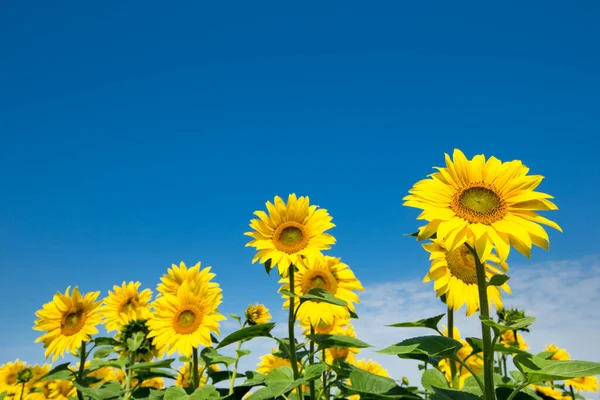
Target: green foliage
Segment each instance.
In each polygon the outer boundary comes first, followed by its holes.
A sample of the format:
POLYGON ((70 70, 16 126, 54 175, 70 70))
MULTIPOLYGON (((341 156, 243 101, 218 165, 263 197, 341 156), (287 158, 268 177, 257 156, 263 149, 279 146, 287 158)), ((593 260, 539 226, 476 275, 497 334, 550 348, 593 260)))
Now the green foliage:
POLYGON ((500 274, 498 274, 493 276, 492 277, 488 282, 488 286, 501 286, 507 282, 510 278, 509 276, 500 274))
POLYGON ((431 391, 433 386, 438 387, 444 388, 448 388, 448 383, 443 373, 439 369, 433 368, 424 371, 421 378, 421 383, 424 388, 431 391))
POLYGON ((200 355, 203 360, 207 366, 213 364, 223 364, 226 366, 233 364, 236 360, 235 358, 227 356, 221 355, 216 349, 210 348, 205 348, 201 351, 200 355))
POLYGON ((85 395, 90 397, 95 400, 100 400, 118 398, 122 394, 121 385, 117 382, 112 382, 105 384, 100 387, 87 387, 83 385, 78 381, 74 381, 74 386, 85 395))
POLYGON ((460 342, 450 338, 442 336, 422 336, 408 339, 377 352, 383 354, 396 355, 402 358, 408 358, 428 361, 427 356, 453 357, 462 346, 460 342))
POLYGON ((596 362, 580 361, 573 360, 565 361, 548 360, 528 354, 518 354, 513 360, 515 365, 526 378, 529 383, 558 380, 570 379, 585 376, 591 376, 600 374, 600 363, 596 362))
POLYGON ((275 325, 275 323, 267 323, 263 324, 260 324, 240 329, 230 334, 220 341, 216 348, 218 349, 240 341, 246 341, 256 337, 272 337, 271 332, 275 325))
POLYGON ((318 346, 320 350, 328 348, 367 348, 372 346, 358 339, 343 335, 331 334, 316 334, 312 335, 307 336, 315 342, 318 346))
POLYGON ((432 329, 439 332, 438 329, 438 325, 440 321, 446 314, 440 314, 440 315, 412 322, 406 322, 393 324, 391 325, 386 325, 390 327, 405 328, 427 328, 432 329))
POLYGON ((486 318, 480 317, 482 323, 492 328, 496 334, 496 335, 500 335, 508 331, 515 331, 520 330, 526 328, 530 325, 535 321, 535 317, 527 317, 523 318, 513 321, 508 325, 503 325, 494 321, 494 320, 490 318, 486 318))

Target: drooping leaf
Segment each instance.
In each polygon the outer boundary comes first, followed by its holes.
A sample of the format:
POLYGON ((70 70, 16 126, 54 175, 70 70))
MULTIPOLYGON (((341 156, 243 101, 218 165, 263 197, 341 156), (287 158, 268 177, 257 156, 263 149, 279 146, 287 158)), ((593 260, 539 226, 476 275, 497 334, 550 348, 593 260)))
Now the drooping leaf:
POLYGON ((246 381, 240 385, 237 386, 256 386, 264 383, 265 379, 266 379, 266 375, 253 371, 249 371, 245 373, 246 379, 246 381))
POLYGON ((106 345, 111 346, 119 346, 120 342, 113 338, 109 337, 97 337, 93 339, 95 345, 98 346, 102 346, 106 345))
POLYGON ((268 259, 264 264, 265 270, 268 275, 270 275, 270 271, 271 271, 273 267, 272 268, 272 263, 271 259, 268 259))
POLYGON ((110 347, 101 347, 97 349, 96 350, 93 355, 93 358, 105 358, 107 357, 115 351, 114 348, 110 347))
POLYGON ((251 354, 251 351, 249 350, 236 350, 236 355, 237 353, 238 358, 240 358, 247 355, 251 354))
POLYGON ((433 387, 433 389, 435 396, 438 400, 481 400, 481 397, 465 391, 462 391, 446 388, 433 387))
POLYGON ((149 370, 139 370, 135 373, 138 380, 142 381, 154 378, 165 378, 172 379, 176 380, 178 374, 165 369, 153 369, 149 370))
POLYGON ((413 355, 423 356, 437 356, 446 358, 455 355, 458 350, 462 348, 462 344, 454 339, 442 336, 422 336, 408 339, 377 352, 384 354, 396 355, 402 358, 414 358, 413 355))
POLYGON ((440 314, 440 315, 412 322, 405 322, 388 325, 386 325, 390 327, 405 328, 427 328, 432 329, 438 331, 437 327, 439 322, 446 314, 440 314))
POLYGON ((501 274, 497 274, 497 275, 492 276, 488 283, 488 286, 501 286, 509 280, 510 278, 509 276, 501 274))
POLYGON ((591 376, 600 374, 600 363, 594 362, 571 360, 565 361, 549 360, 526 354, 519 354, 512 359, 515 365, 528 379, 532 383, 543 381, 547 381, 571 379, 584 376, 591 376))
POLYGON ((75 373, 71 370, 69 368, 70 363, 65 363, 57 365, 53 368, 46 374, 38 379, 43 380, 69 379, 70 377, 75 376, 75 373))
MULTIPOLYGON (((231 379, 233 373, 232 372, 227 370, 223 371, 210 371, 210 369, 208 369, 208 374, 213 384, 231 379)), ((245 377, 245 375, 238 373, 236 373, 236 379, 245 377)))
POLYGON ((81 393, 92 398, 96 400, 104 400, 109 399, 118 398, 122 392, 120 384, 117 382, 111 382, 100 387, 87 387, 83 385, 78 381, 74 381, 73 384, 81 393))
POLYGON ((216 349, 210 348, 204 348, 200 354, 201 358, 205 361, 206 365, 217 364, 223 364, 227 366, 234 363, 237 360, 235 358, 228 356, 221 355, 216 349))
POLYGON ((343 335, 323 334, 315 334, 307 336, 316 343, 321 350, 328 348, 363 348, 372 347, 372 346, 358 339, 343 335))
POLYGON ((203 385, 195 390, 188 398, 190 400, 201 400, 216 399, 220 398, 220 395, 216 388, 212 385, 203 385))
POLYGON ((244 328, 234 332, 225 337, 217 346, 216 349, 218 349, 237 342, 242 341, 246 341, 256 337, 272 337, 270 333, 274 327, 276 323, 266 323, 264 324, 260 324, 244 328))
POLYGON ((512 322, 508 325, 503 325, 494 321, 494 320, 488 317, 480 317, 481 323, 491 327, 498 336, 508 331, 514 331, 525 328, 532 324, 536 319, 533 317, 527 317, 518 319, 512 322))
POLYGON ((428 390, 433 390, 432 388, 433 386, 437 387, 448 388, 448 384, 446 379, 443 373, 439 370, 435 368, 432 368, 425 371, 422 375, 421 379, 421 383, 424 388, 428 390))
POLYGON ((237 323, 241 323, 241 317, 235 314, 231 313, 230 312, 229 316, 236 320, 237 321, 239 322, 237 323))
POLYGON ((324 289, 316 288, 311 290, 306 294, 299 296, 301 304, 307 301, 311 301, 327 303, 335 305, 343 306, 347 306, 347 302, 336 297, 331 293, 324 289))
POLYGON ((159 368, 171 368, 171 364, 176 360, 174 359, 168 359, 164 360, 161 360, 149 362, 137 363, 131 366, 130 368, 135 371, 136 370, 150 369, 159 368))

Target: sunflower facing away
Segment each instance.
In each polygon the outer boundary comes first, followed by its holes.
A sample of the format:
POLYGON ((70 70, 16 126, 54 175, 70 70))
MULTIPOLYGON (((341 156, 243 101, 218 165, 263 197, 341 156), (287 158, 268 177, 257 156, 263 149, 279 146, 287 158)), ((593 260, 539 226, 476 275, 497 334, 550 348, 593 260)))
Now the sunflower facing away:
POLYGON ((515 331, 510 330, 503 333, 499 338, 499 344, 500 344, 506 347, 513 347, 525 351, 529 349, 529 347, 522 335, 517 332, 515 337, 515 331))
POLYGON ((424 210, 417 219, 429 221, 427 225, 419 231, 418 240, 428 239, 435 233, 439 239, 444 239, 448 248, 453 251, 469 238, 473 238, 479 258, 485 258, 494 243, 501 261, 507 259, 511 245, 528 258, 533 244, 548 250, 549 238, 541 224, 552 227, 562 232, 561 228, 555 223, 537 214, 538 210, 558 210, 557 206, 551 202, 552 196, 534 191, 544 177, 537 175, 527 175, 529 169, 517 160, 503 163, 493 156, 486 161, 484 155, 478 155, 469 161, 460 150, 455 148, 452 161, 447 153, 445 156, 446 168, 439 168, 427 178, 416 183, 405 198, 404 205, 424 210))
MULTIPOLYGON (((466 340, 462 340, 459 331, 456 327, 453 330, 453 339, 461 343, 462 347, 457 351, 457 356, 467 364, 474 372, 478 374, 483 372, 484 363, 479 354, 471 355, 473 348, 466 340)), ((442 359, 438 364, 439 369, 445 376, 447 381, 450 382, 452 377, 450 359, 442 359)), ((463 387, 466 380, 471 374, 466 368, 462 367, 460 363, 455 363, 459 378, 458 384, 460 389, 463 387)), ((444 336, 448 337, 448 330, 445 326, 442 332, 444 336)))
POLYGON ((598 377, 594 376, 587 376, 583 377, 565 380, 565 384, 573 387, 573 389, 577 391, 596 392, 598 391, 599 387, 598 377))
POLYGON ((66 352, 74 353, 81 345, 83 341, 88 341, 92 335, 98 333, 97 325, 101 323, 102 316, 98 309, 102 303, 96 300, 100 293, 99 291, 87 293, 83 297, 76 286, 69 295, 70 287, 68 287, 64 295, 59 292, 55 294, 52 301, 43 305, 42 309, 35 312, 38 318, 35 322, 34 330, 47 331, 35 341, 42 342, 46 348, 45 355, 47 359, 52 353, 54 362, 66 352))
POLYGON ((245 312, 246 320, 249 325, 254 325, 267 323, 271 320, 271 316, 268 309, 264 305, 260 304, 256 304, 254 305, 250 305, 245 312))
MULTIPOLYGON (((358 290, 364 290, 361 284, 347 264, 342 263, 340 258, 319 255, 313 258, 302 259, 298 264, 294 277, 295 284, 294 293, 298 295, 303 295, 317 288, 326 290, 336 297, 346 302, 347 306, 338 305, 315 301, 307 301, 302 304, 296 303, 298 319, 302 325, 307 326, 332 325, 337 319, 346 320, 350 319, 350 311, 354 311, 354 303, 359 303, 358 295, 353 291, 358 290)), ((283 284, 280 290, 290 290, 289 278, 284 278, 279 281, 283 284)), ((289 297, 283 295, 285 300, 283 308, 289 308, 289 297)))
MULTIPOLYGON (((272 354, 266 354, 261 357, 257 367, 257 372, 261 373, 266 375, 273 370, 285 366, 291 367, 291 363, 290 360, 276 355, 278 349, 272 349, 272 354)), ((298 361, 298 369, 301 370, 301 365, 298 361)))
POLYGON ((179 267, 173 263, 167 274, 166 274, 161 277, 161 283, 158 284, 157 289, 157 297, 161 297, 162 295, 169 294, 176 296, 178 288, 182 285, 183 282, 188 282, 193 290, 194 289, 205 286, 212 288, 217 288, 219 287, 218 283, 210 281, 217 275, 211 272, 211 267, 209 266, 201 269, 201 263, 199 262, 195 265, 193 267, 187 268, 184 262, 180 262, 179 267))
MULTIPOLYGON (((375 375, 390 378, 389 373, 379 364, 371 360, 365 361, 367 360, 360 360, 354 365, 360 369, 368 372, 375 375)), ((350 395, 348 400, 360 400, 360 395, 350 395)), ((350 378, 346 381, 346 385, 351 386, 350 378)))
MULTIPOLYGON (((470 316, 478 310, 480 305, 476 272, 475 258, 469 249, 463 245, 452 251, 447 250, 443 241, 437 239, 423 245, 424 249, 430 253, 431 267, 423 281, 425 282, 434 281, 434 289, 438 297, 446 294, 446 302, 449 308, 457 310, 466 304, 466 315, 470 316)), ((504 271, 508 271, 505 263, 501 263, 494 253, 490 252, 483 261, 486 272, 487 280, 494 275, 503 273, 493 264, 500 264, 504 271)), ((487 286, 488 300, 499 309, 503 307, 499 288, 510 294, 511 290, 507 283, 500 286, 487 286)))
POLYGON ((274 200, 274 204, 267 201, 266 205, 269 215, 263 211, 253 212, 260 219, 251 219, 250 227, 255 230, 244 234, 253 238, 246 246, 256 247, 257 252, 252 262, 266 263, 269 259, 272 267, 278 266, 279 274, 283 277, 287 277, 290 264, 297 265, 302 256, 311 258, 320 255, 322 250, 330 249, 330 245, 335 244, 335 237, 324 232, 336 226, 331 222, 332 218, 325 209, 320 209, 315 205, 309 205, 309 198, 302 196, 297 198, 295 194, 289 194, 287 204, 277 195, 274 200))
POLYGON ((153 338, 153 343, 161 352, 165 352, 170 355, 177 351, 180 355, 191 356, 193 348, 202 345, 210 348, 212 343, 210 334, 213 332, 219 335, 219 322, 226 319, 223 315, 219 314, 218 307, 222 301, 221 290, 207 285, 200 287, 194 287, 186 281, 178 290, 176 296, 167 294, 153 301, 154 313, 147 322, 150 332, 147 338, 153 338))
POLYGON ((153 294, 150 289, 146 289, 139 291, 141 284, 140 282, 131 282, 127 283, 123 282, 121 286, 115 285, 113 288, 114 292, 110 291, 108 296, 104 300, 101 310, 103 314, 107 331, 120 330, 131 321, 136 320, 147 319, 150 314, 150 310, 149 303, 153 294))

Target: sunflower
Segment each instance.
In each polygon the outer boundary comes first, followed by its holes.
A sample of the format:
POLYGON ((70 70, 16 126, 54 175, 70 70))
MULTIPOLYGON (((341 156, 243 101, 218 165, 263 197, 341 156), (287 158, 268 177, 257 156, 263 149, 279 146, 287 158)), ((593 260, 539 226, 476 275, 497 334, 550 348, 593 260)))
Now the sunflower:
POLYGON ((570 396, 564 396, 563 392, 559 390, 549 386, 535 385, 528 386, 535 391, 538 395, 544 399, 548 398, 558 400, 572 400, 570 396))
POLYGON ((39 379, 50 371, 51 365, 47 364, 41 365, 36 364, 31 367, 32 377, 26 385, 26 390, 27 396, 25 397, 29 400, 42 400, 46 398, 44 387, 49 381, 39 379), (33 389, 40 390, 38 391, 32 392, 33 389))
POLYGON ((419 231, 418 240, 430 238, 435 233, 437 237, 446 241, 447 246, 451 251, 457 248, 469 238, 473 238, 479 258, 485 258, 494 243, 501 261, 507 259, 511 246, 529 258, 532 243, 547 250, 549 246, 549 237, 541 224, 552 227, 562 232, 561 228, 555 223, 537 214, 537 210, 558 210, 557 206, 551 202, 552 196, 534 191, 544 177, 537 175, 527 175, 529 169, 518 160, 503 163, 493 156, 486 161, 484 155, 478 155, 469 161, 460 150, 455 148, 452 161, 447 153, 445 156, 446 168, 439 168, 427 178, 416 183, 405 198, 404 205, 424 210, 417 219, 429 221, 427 225, 419 231))
POLYGON ((573 379, 565 380, 565 384, 573 387, 574 390, 580 391, 593 392, 597 392, 599 388, 599 384, 597 376, 587 376, 585 377, 575 378, 573 379))
MULTIPOLYGON (((294 278, 295 282, 294 293, 298 295, 304 295, 317 288, 326 290, 336 297, 346 302, 347 306, 338 305, 316 301, 307 301, 301 304, 296 301, 297 317, 302 325, 316 327, 321 324, 330 325, 334 323, 336 319, 346 320, 350 319, 350 311, 354 312, 354 303, 359 303, 359 299, 354 290, 364 290, 360 282, 355 276, 351 269, 338 258, 323 255, 312 258, 304 258, 298 263, 294 278)), ((289 278, 284 278, 279 281, 283 284, 280 290, 290 290, 289 278)), ((289 308, 289 297, 283 295, 285 300, 283 308, 289 308)))
MULTIPOLYGON (((277 349, 272 349, 272 354, 266 354, 261 357, 257 367, 257 372, 267 375, 271 371, 284 366, 287 366, 291 368, 291 363, 289 359, 281 357, 277 355, 277 349)), ((298 361, 298 370, 301 370, 302 366, 298 361)))
POLYGON ((147 318, 150 313, 150 308, 148 304, 152 296, 152 290, 146 289, 140 292, 139 289, 141 282, 123 282, 121 286, 115 285, 113 288, 114 292, 110 291, 108 296, 104 300, 101 310, 103 314, 105 326, 108 332, 115 330, 120 331, 125 325, 134 320, 147 318))
MULTIPOLYGON (((324 363, 331 365, 335 361, 345 362, 352 365, 356 364, 356 359, 355 355, 359 352, 359 348, 345 348, 333 347, 325 349, 325 358, 324 363)), ((356 335, 354 329, 350 324, 344 328, 339 328, 331 332, 334 334, 345 336, 352 338, 356 338, 356 335)))
POLYGON ((280 275, 285 278, 288 274, 290 264, 297 265, 302 257, 312 258, 321 254, 321 250, 330 249, 330 245, 335 244, 335 238, 331 235, 323 232, 336 226, 331 222, 332 218, 325 209, 319 209, 314 205, 309 205, 309 198, 302 196, 297 198, 295 194, 289 194, 287 204, 277 195, 274 200, 274 204, 267 201, 266 205, 269 215, 262 211, 257 211, 253 214, 260 218, 251 220, 250 227, 255 230, 244 234, 253 238, 246 246, 256 247, 257 252, 252 262, 266 263, 269 259, 272 267, 277 266, 280 275))
POLYGON ((141 387, 147 387, 159 390, 163 389, 164 385, 164 379, 159 377, 156 377, 144 380, 140 386, 141 387))
MULTIPOLYGON (((430 253, 431 267, 423 281, 425 282, 434 281, 434 289, 438 297, 446 294, 446 302, 449 308, 458 310, 466 303, 466 316, 474 314, 480 307, 475 260, 474 256, 466 246, 461 246, 452 251, 448 250, 444 241, 436 239, 423 245, 424 249, 430 253)), ((503 273, 494 265, 499 265, 506 273, 508 266, 499 260, 494 253, 490 252, 483 261, 487 279, 494 275, 503 273)), ((494 304, 499 310, 503 307, 499 288, 510 294, 511 290, 507 283, 500 286, 487 286, 487 293, 489 302, 494 304)))
MULTIPOLYGON (((389 373, 379 364, 371 360, 365 361, 367 360, 360 360, 354 365, 359 369, 363 370, 375 375, 384 377, 389 378, 389 373)), ((360 395, 351 395, 347 398, 350 400, 356 400, 360 399, 360 395)), ((350 379, 346 380, 346 385, 351 386, 350 379)))
POLYGON ((161 352, 165 351, 169 356, 176 351, 182 355, 191 356, 192 350, 200 344, 207 347, 212 346, 211 331, 219 335, 219 322, 226 319, 223 315, 219 314, 218 307, 222 301, 222 295, 220 289, 204 285, 194 288, 188 281, 179 288, 176 296, 167 294, 155 300, 153 304, 155 312, 147 322, 150 331, 147 338, 153 338, 153 343, 161 352))
POLYGON ((45 358, 52 354, 55 362, 59 356, 63 356, 65 352, 73 353, 81 346, 82 342, 90 340, 91 335, 98 333, 97 325, 101 323, 102 315, 98 312, 101 302, 96 300, 100 293, 99 291, 87 293, 83 297, 76 286, 69 295, 70 287, 67 287, 64 295, 57 291, 51 302, 44 304, 43 308, 35 313, 38 318, 35 322, 34 330, 47 331, 35 342, 43 342, 45 349, 45 358))
POLYGON ((49 398, 53 400, 68 400, 77 396, 77 391, 72 381, 66 380, 53 380, 49 386, 49 398))
MULTIPOLYGON (((457 351, 457 356, 467 364, 474 372, 478 374, 483 372, 484 363, 479 354, 472 355, 473 349, 471 345, 466 341, 461 339, 460 332, 455 326, 453 332, 453 339, 461 343, 462 347, 457 351)), ((448 359, 442 359, 438 364, 439 369, 445 376, 448 382, 452 382, 452 376, 450 360, 448 359)), ((467 369, 462 367, 461 363, 455 363, 459 378, 459 390, 463 387, 466 380, 471 374, 467 369)), ((448 331, 447 327, 444 327, 442 333, 444 336, 448 337, 448 331)))
MULTIPOLYGON (((183 388, 188 388, 191 384, 191 370, 188 362, 180 367, 175 384, 177 386, 183 388)), ((198 365, 198 371, 201 375, 199 380, 200 386, 207 384, 208 378, 203 372, 205 369, 204 365, 198 365)), ((214 372, 219 372, 220 368, 216 364, 212 364, 207 368, 214 372)))
MULTIPOLYGON (((335 317, 333 324, 326 324, 322 321, 316 326, 312 328, 315 334, 343 334, 344 330, 350 323, 350 319, 343 319, 335 317)), ((304 329, 303 335, 307 336, 311 334, 311 326, 302 325, 304 329)))
POLYGON ((516 337, 514 331, 510 330, 503 333, 499 338, 499 343, 505 347, 514 347, 524 351, 528 350, 529 346, 520 334, 516 332, 516 337))
POLYGON ((264 305, 260 304, 256 304, 254 305, 250 305, 245 312, 246 320, 249 325, 254 325, 267 323, 271 320, 271 316, 268 309, 264 305))
POLYGON ((554 352, 554 353, 550 358, 551 360, 555 360, 560 361, 570 360, 570 354, 564 349, 560 349, 554 344, 550 344, 552 345, 546 345, 545 347, 545 351, 548 352, 554 352))
POLYGON ((173 263, 167 274, 166 274, 161 277, 161 283, 158 284, 157 289, 157 297, 160 297, 166 294, 170 294, 176 297, 178 288, 185 282, 189 283, 191 288, 195 290, 200 287, 207 286, 211 288, 219 288, 219 284, 210 280, 216 276, 216 274, 210 272, 212 267, 208 266, 201 270, 201 263, 199 262, 188 269, 184 262, 180 262, 179 267, 173 263))
POLYGON ((13 387, 17 386, 21 387, 22 385, 18 384, 17 377, 19 373, 27 368, 26 363, 21 361, 18 359, 13 362, 9 362, 5 364, 0 367, 0 393, 9 392, 13 387))

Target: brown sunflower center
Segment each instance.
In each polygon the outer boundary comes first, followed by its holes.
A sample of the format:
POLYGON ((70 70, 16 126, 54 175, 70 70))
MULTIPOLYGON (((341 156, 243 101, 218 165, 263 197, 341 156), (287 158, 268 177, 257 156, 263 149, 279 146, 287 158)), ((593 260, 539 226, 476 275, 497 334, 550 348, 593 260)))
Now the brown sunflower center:
POLYGON ((448 268, 453 276, 467 284, 477 284, 475 260, 469 249, 465 246, 461 246, 446 256, 448 268))
POLYGON ((192 305, 188 305, 178 311, 175 315, 173 322, 173 326, 176 332, 180 334, 189 334, 195 332, 198 328, 202 320, 203 316, 201 311, 196 307, 192 305))
POLYGON ((457 215, 471 223, 481 223, 489 225, 503 218, 506 214, 506 204, 499 193, 494 186, 481 182, 476 182, 462 189, 456 193, 450 206, 457 215))
POLYGON ((333 294, 337 292, 338 283, 336 277, 328 270, 320 268, 317 268, 313 270, 307 270, 301 280, 301 285, 303 293, 307 293, 314 289, 323 289, 333 294))
POLYGON ((138 302, 136 298, 129 298, 127 301, 122 304, 120 308, 119 313, 124 313, 128 314, 136 310, 137 306, 138 306, 138 302))
POLYGON ((64 315, 61 324, 61 331, 63 335, 67 336, 71 336, 78 333, 82 328, 85 322, 87 315, 84 310, 78 309, 76 310, 72 310, 64 315))
POLYGON ((274 232, 273 237, 274 245, 279 250, 291 254, 295 253, 305 248, 308 244, 308 233, 304 225, 293 221, 289 221, 281 224, 274 232))

